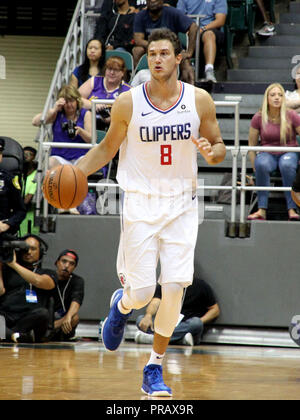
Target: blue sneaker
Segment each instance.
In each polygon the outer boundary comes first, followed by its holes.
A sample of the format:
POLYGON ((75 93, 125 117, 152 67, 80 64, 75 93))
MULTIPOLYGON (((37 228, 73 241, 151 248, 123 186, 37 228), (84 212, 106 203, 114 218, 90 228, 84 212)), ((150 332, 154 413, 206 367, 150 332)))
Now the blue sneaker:
POLYGON ((117 349, 121 343, 124 335, 125 328, 126 322, 132 313, 132 310, 128 315, 121 314, 117 307, 118 302, 122 298, 123 294, 123 289, 117 289, 113 294, 111 298, 110 305, 110 311, 102 326, 102 340, 104 345, 108 350, 113 351, 117 349))
POLYGON ((154 364, 150 364, 144 368, 143 375, 143 384, 141 390, 146 394, 150 396, 156 396, 171 397, 172 393, 171 389, 164 384, 162 374, 162 366, 154 364))

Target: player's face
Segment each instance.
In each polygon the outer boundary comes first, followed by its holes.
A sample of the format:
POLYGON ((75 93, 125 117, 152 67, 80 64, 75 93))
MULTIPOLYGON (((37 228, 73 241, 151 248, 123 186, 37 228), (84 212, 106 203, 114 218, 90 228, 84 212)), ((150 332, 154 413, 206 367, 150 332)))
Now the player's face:
POLYGON ((168 79, 173 72, 177 72, 177 65, 180 63, 181 55, 175 56, 174 49, 172 43, 168 40, 160 40, 158 41, 152 41, 148 48, 148 65, 153 78, 155 79, 158 78, 168 79))

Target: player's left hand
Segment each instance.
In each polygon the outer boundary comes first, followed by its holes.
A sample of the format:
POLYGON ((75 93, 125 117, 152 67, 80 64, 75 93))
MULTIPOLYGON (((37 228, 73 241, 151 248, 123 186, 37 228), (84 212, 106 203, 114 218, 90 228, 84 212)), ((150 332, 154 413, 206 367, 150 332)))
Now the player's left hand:
POLYGON ((206 161, 209 161, 214 158, 214 154, 213 152, 211 143, 210 143, 207 138, 201 137, 197 139, 193 136, 191 136, 191 139, 193 142, 197 147, 202 156, 204 157, 206 161))

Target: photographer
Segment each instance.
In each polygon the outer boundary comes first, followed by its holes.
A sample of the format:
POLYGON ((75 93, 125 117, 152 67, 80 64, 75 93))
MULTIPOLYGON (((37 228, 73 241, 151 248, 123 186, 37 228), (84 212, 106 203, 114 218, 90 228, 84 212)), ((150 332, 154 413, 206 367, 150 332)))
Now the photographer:
MULTIPOLYGON (((82 107, 82 99, 77 89, 73 86, 63 86, 58 94, 58 98, 53 108, 49 110, 46 119, 46 124, 53 124, 53 142, 74 143, 90 143, 92 135, 92 123, 91 112, 82 107)), ((49 160, 49 169, 62 164, 75 164, 87 153, 89 149, 71 148, 59 148, 53 147, 51 151, 51 156, 49 160)), ((32 122, 34 126, 40 126, 41 112, 33 118, 32 122)), ((76 214, 80 214, 76 209, 70 209, 69 213, 76 214)))
POLYGON ((13 252, 13 258, 11 262, 6 262, 3 268, 3 279, 5 288, 5 292, 0 298, 0 314, 4 317, 6 325, 6 339, 17 343, 24 342, 41 342, 47 330, 49 322, 49 313, 47 308, 50 295, 49 291, 55 287, 55 283, 51 276, 53 271, 41 268, 42 258, 47 249, 47 245, 42 239, 35 235, 28 235, 21 240, 27 244, 28 249, 16 252, 13 252))
MULTIPOLYGON (((17 177, 13 177, 10 173, 0 168, 0 296, 5 293, 5 289, 3 285, 2 266, 2 262, 4 258, 4 252, 5 252, 1 246, 2 241, 16 234, 22 221, 26 215, 26 209, 21 194, 21 189, 17 177)), ((0 137, 0 164, 2 163, 3 157, 3 152, 5 148, 5 140, 0 137)))

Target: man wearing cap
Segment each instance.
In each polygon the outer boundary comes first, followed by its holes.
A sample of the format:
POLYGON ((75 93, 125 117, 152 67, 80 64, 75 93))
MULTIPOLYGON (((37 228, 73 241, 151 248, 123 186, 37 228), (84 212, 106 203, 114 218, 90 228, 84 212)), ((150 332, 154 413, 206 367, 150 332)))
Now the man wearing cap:
POLYGON ((26 215, 26 209, 21 194, 21 189, 17 177, 13 177, 13 175, 1 168, 1 164, 3 159, 3 152, 5 148, 5 139, 0 138, 0 297, 3 292, 1 286, 3 283, 2 271, 3 251, 1 247, 1 241, 9 239, 6 235, 15 235, 19 228, 20 224, 26 215))
POLYGON ((79 317, 78 313, 84 297, 84 282, 83 278, 73 273, 78 263, 79 258, 77 253, 71 249, 64 249, 59 255, 55 263, 56 267, 56 273, 55 278, 56 286, 53 291, 54 303, 54 331, 50 336, 52 341, 67 340, 74 337, 76 328, 79 322, 79 317))

